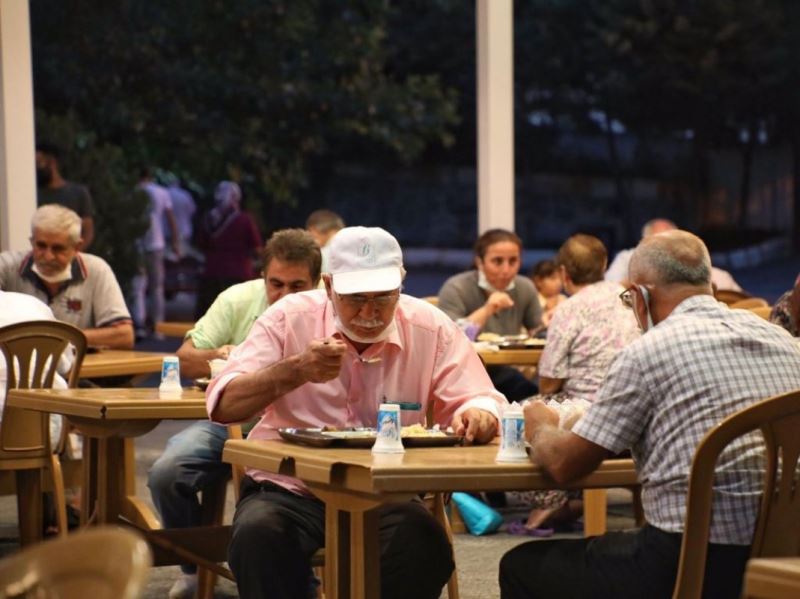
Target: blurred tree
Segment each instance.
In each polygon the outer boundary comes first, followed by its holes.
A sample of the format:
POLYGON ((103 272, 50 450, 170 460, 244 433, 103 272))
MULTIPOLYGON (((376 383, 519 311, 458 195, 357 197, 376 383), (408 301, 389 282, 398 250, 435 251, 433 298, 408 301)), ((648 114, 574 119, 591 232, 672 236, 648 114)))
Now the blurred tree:
POLYGON ((384 0, 363 0, 345 3, 332 0, 240 0, 236 2, 179 0, 163 3, 124 0, 119 2, 31 0, 31 12, 36 106, 46 113, 84 120, 98 138, 121 148, 126 157, 193 174, 207 183, 223 178, 237 179, 245 189, 245 197, 290 202, 307 182, 308 162, 317 155, 335 155, 354 140, 367 140, 374 146, 385 147, 405 162, 417 158, 430 143, 450 144, 449 128, 457 121, 455 94, 442 86, 436 75, 407 72, 400 78, 386 70, 385 28, 394 6, 384 0))
POLYGON ((146 216, 146 205, 132 192, 135 181, 134 169, 119 146, 99 141, 97 135, 73 113, 62 116, 49 115, 38 109, 36 115, 36 125, 42 141, 44 131, 47 135, 46 140, 58 146, 64 151, 60 161, 63 175, 73 181, 89 184, 96 211, 95 222, 102 225, 95 227, 95 238, 89 251, 105 258, 109 262, 124 292, 128 291, 129 284, 139 265, 139 257, 133 241, 143 235, 149 225, 149 220, 146 216))

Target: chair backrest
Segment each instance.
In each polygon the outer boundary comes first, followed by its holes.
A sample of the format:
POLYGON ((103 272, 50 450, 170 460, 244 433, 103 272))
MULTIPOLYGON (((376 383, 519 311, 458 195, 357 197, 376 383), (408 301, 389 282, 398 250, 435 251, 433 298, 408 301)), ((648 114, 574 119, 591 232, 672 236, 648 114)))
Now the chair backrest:
POLYGON ((733 440, 759 429, 763 435, 766 449, 765 471, 762 498, 751 551, 751 557, 800 556, 800 493, 794 493, 798 484, 797 469, 800 450, 800 389, 761 401, 730 416, 706 434, 695 452, 690 474, 684 531, 676 583, 672 598, 691 599, 701 597, 704 577, 711 514, 715 465, 722 452, 733 440))
POLYGON ((152 561, 150 550, 145 540, 138 534, 129 529, 104 527, 88 529, 62 538, 38 544, 8 557, 0 561, 0 597, 58 597, 62 599, 133 599, 141 596, 148 578, 152 561))
POLYGON ((752 297, 749 294, 743 291, 725 290, 716 290, 714 295, 718 301, 723 302, 729 305, 738 301, 752 297))
MULTIPOLYGON (((47 388, 52 386, 61 355, 71 343, 76 351, 67 383, 72 387, 76 386, 87 344, 85 334, 79 329, 66 323, 55 321, 27 321, 0 328, 0 350, 6 363, 7 377, 6 393, 12 389, 47 388)), ((50 452, 48 417, 45 413, 10 407, 5 404, 0 425, 0 458, 27 458, 42 454, 46 456, 50 452)))
POLYGON ((435 296, 426 296, 422 298, 425 301, 435 306, 438 306, 439 302, 439 300, 438 296, 433 295, 435 296))
POLYGON ((769 303, 764 298, 756 297, 749 297, 751 298, 741 299, 729 304, 729 307, 733 309, 751 309, 765 307, 769 307, 769 303))
POLYGON ((772 309, 770 305, 765 306, 749 308, 748 309, 758 316, 759 316, 765 320, 769 320, 772 309))

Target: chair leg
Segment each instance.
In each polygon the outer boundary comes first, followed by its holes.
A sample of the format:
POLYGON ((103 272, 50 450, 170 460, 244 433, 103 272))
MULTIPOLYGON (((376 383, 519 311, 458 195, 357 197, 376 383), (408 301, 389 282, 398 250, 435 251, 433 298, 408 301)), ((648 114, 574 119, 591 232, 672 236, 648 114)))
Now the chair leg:
POLYGON ((20 543, 23 548, 42 539, 43 517, 42 487, 41 470, 16 470, 17 497, 20 543))
MULTIPOLYGON (((445 508, 444 501, 444 497, 442 493, 436 493, 434 496, 433 513, 436 520, 443 526, 452 548, 453 546, 453 533, 445 508)), ((450 578, 447 583, 448 595, 448 599, 459 599, 458 577, 457 568, 455 566, 450 578)))
POLYGON ((58 454, 50 453, 50 471, 52 476, 54 500, 57 526, 59 530, 59 536, 66 537, 68 533, 68 524, 66 510, 66 499, 63 475, 60 459, 58 454))
MULTIPOLYGON (((222 524, 224 515, 227 480, 217 486, 204 489, 202 493, 202 508, 201 525, 222 524)), ((198 570, 198 585, 196 595, 196 599, 213 599, 215 586, 217 578, 217 574, 211 570, 200 567, 198 570)))
POLYGON ((642 489, 640 485, 631 487, 632 495, 633 493, 632 502, 634 519, 637 527, 641 527, 645 525, 646 521, 642 503, 642 489))

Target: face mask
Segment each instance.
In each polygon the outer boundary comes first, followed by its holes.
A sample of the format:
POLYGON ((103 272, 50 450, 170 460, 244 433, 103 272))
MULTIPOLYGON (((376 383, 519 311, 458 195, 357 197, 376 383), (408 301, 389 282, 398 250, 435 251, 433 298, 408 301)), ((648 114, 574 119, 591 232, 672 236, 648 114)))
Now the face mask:
POLYGON ((482 268, 478 267, 478 286, 482 289, 486 290, 490 293, 497 291, 512 291, 515 287, 515 279, 512 279, 508 286, 504 289, 500 290, 491 285, 488 280, 482 268))
POLYGON ((71 265, 68 265, 64 270, 52 275, 47 275, 42 272, 34 262, 32 268, 33 272, 40 278, 49 283, 60 283, 71 279, 71 265))
POLYGON ((48 167, 38 168, 37 166, 36 170, 37 186, 45 186, 49 185, 52 180, 52 175, 51 171, 48 167))
MULTIPOLYGON (((646 287, 642 285, 637 286, 641 293, 643 297, 647 318, 646 327, 639 322, 640 329, 641 327, 644 333, 651 329, 655 326, 651 316, 650 305, 650 295, 649 291, 646 287)), ((639 320, 638 313, 634 312, 636 313, 637 322, 639 320)))
POLYGON ((359 335, 348 328, 341 320, 338 314, 336 313, 334 321, 336 329, 351 340, 360 343, 364 343, 371 344, 381 342, 388 338, 391 333, 396 330, 397 326, 393 316, 389 325, 376 336, 367 338, 359 335))

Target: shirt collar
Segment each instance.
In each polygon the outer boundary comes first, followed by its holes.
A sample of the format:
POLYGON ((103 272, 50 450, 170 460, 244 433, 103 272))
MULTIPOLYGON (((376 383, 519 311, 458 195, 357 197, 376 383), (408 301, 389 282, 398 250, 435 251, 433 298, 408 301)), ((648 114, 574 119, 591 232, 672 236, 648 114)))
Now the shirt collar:
POLYGON ((702 307, 712 308, 717 307, 719 303, 713 296, 705 294, 698 294, 687 298, 674 308, 670 316, 689 312, 702 307))
MULTIPOLYGON (((34 261, 33 260, 32 252, 29 252, 23 259, 20 265, 19 273, 20 277, 29 281, 37 287, 49 293, 44 282, 33 270, 34 261)), ((76 253, 71 263, 71 276, 70 280, 64 281, 59 287, 59 292, 71 284, 84 281, 88 276, 88 271, 80 253, 76 253)))

